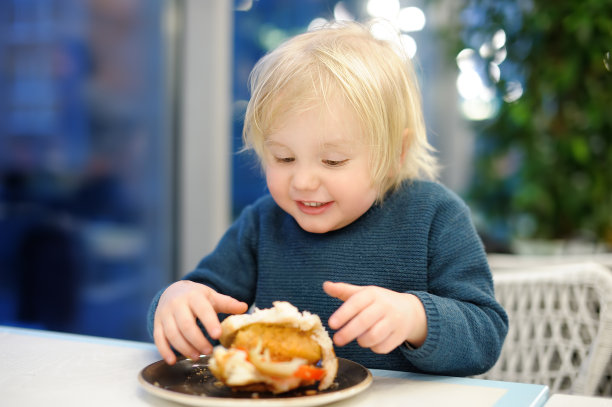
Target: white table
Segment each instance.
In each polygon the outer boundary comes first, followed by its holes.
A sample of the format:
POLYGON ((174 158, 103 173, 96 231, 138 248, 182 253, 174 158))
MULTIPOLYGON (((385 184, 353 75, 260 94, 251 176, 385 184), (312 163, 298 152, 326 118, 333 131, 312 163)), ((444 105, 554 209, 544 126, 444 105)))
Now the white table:
MULTIPOLYGON (((146 366, 161 359, 153 344, 8 327, 0 326, 0 405, 5 406, 106 406, 114 407, 129 406, 180 406, 156 397, 143 390, 137 379, 138 373, 146 366)), ((330 405, 335 406, 405 406, 500 407, 543 406, 548 398, 548 390, 546 386, 427 375, 379 370, 372 370, 374 381, 370 387, 356 396, 330 405)))
POLYGON ((584 407, 612 407, 612 398, 594 397, 573 395, 559 394, 553 394, 549 399, 545 405, 545 407, 573 407, 577 406, 584 407))

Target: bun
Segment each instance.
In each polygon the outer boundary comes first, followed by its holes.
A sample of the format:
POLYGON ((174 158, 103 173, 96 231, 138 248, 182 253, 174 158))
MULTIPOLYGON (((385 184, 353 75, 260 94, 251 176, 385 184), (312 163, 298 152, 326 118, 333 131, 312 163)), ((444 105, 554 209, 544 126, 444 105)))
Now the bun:
POLYGON ((227 385, 236 388, 252 389, 255 384, 260 389, 262 384, 270 390, 277 393, 319 381, 319 390, 325 389, 333 384, 337 372, 338 364, 333 347, 333 343, 321 322, 319 316, 306 311, 301 312, 289 302, 273 302, 273 307, 268 309, 256 309, 252 314, 233 315, 226 318, 222 323, 221 347, 215 347, 210 365, 211 370, 216 377, 227 385), (302 364, 317 370, 323 370, 323 376, 315 379, 297 379, 293 376, 279 381, 277 371, 293 371, 302 364))

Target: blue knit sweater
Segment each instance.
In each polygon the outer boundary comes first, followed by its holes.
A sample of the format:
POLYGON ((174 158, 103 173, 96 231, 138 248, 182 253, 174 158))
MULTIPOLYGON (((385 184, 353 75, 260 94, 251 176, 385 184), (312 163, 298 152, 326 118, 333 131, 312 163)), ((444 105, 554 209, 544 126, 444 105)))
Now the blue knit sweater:
MULTIPOLYGON (((464 376, 487 371, 497 359, 507 331, 507 316, 494 297, 492 279, 483 247, 471 221, 468 207, 453 193, 438 183, 415 181, 406 184, 388 196, 382 204, 373 206, 355 222, 339 230, 323 234, 313 234, 305 231, 267 195, 247 207, 221 240, 215 250, 201 261, 197 268, 184 278, 205 284, 220 292, 261 308, 270 307, 275 300, 289 301, 300 309, 318 314, 330 333, 327 320, 342 302, 325 294, 321 285, 327 280, 363 285, 376 285, 396 291, 416 294, 424 304, 427 317, 428 331, 425 343, 416 350, 403 345, 387 355, 380 355, 359 346, 355 341, 343 347, 336 347, 337 355, 373 368, 464 376)), ((159 297, 159 293, 153 302, 149 316, 149 328, 159 297)))

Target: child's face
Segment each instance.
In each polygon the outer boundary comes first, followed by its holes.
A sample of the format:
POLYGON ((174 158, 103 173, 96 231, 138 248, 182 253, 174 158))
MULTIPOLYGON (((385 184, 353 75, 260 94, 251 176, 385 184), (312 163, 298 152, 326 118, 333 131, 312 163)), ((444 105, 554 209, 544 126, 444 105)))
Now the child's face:
POLYGON ((340 106, 320 109, 315 108, 302 112, 290 114, 281 127, 277 129, 267 138, 264 150, 264 159, 267 185, 272 196, 278 205, 293 217, 304 230, 314 233, 323 233, 342 228, 356 220, 371 207, 377 196, 377 192, 371 180, 369 161, 369 149, 362 141, 361 131, 353 115, 340 106))

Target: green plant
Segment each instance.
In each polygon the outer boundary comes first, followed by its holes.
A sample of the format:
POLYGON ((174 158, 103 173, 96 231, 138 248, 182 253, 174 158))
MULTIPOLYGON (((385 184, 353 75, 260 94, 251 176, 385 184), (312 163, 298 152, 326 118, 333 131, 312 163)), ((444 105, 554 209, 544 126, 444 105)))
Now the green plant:
POLYGON ((481 225, 484 234, 501 235, 509 241, 516 238, 553 239, 579 239, 612 245, 612 77, 610 55, 612 48, 612 0, 530 0, 459 0, 459 19, 445 28, 443 35, 450 44, 453 58, 462 49, 471 48, 480 53, 479 60, 485 68, 497 57, 499 73, 486 69, 486 80, 496 92, 497 111, 491 118, 473 123, 477 136, 474 178, 466 198, 484 220, 481 225), (501 29, 506 36, 502 50, 506 58, 499 64, 499 52, 489 52, 491 40, 501 29))

